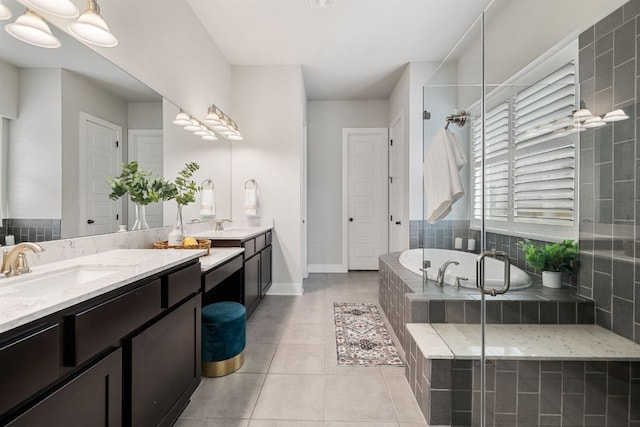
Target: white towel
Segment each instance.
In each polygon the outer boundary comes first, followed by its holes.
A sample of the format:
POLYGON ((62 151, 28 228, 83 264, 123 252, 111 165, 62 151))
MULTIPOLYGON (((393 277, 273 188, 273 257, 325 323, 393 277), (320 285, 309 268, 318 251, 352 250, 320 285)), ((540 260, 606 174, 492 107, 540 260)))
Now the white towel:
POLYGON ((215 198, 213 189, 202 189, 201 203, 200 214, 204 216, 215 216, 216 212, 215 205, 215 198))
POLYGON ((433 223, 446 217, 451 210, 452 205, 465 194, 463 184, 459 172, 466 163, 466 157, 459 147, 455 135, 450 131, 441 128, 436 134, 427 150, 424 161, 424 181, 426 194, 427 222, 433 223))
POLYGON ((250 216, 257 216, 257 194, 256 189, 245 189, 245 196, 244 211, 245 215, 250 216))

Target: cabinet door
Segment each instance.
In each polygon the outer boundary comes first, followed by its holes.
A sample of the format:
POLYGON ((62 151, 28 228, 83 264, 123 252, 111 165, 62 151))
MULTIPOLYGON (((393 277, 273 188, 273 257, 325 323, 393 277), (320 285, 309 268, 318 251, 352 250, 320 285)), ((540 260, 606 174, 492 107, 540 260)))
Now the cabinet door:
POLYGON ((259 300, 260 294, 260 255, 256 255, 244 261, 244 287, 245 291, 244 296, 244 305, 248 315, 252 312, 259 300))
POLYGON ((131 393, 131 407, 126 409, 127 425, 138 427, 170 425, 176 420, 200 382, 201 366, 201 293, 186 301, 169 314, 150 327, 131 339, 130 345, 131 357, 131 376, 125 386, 131 393))
POLYGON ((265 295, 272 282, 272 246, 267 246, 261 253, 261 298, 265 295))
POLYGON ((40 426, 52 427, 57 426, 63 427, 76 426, 122 426, 122 350, 119 348, 45 398, 29 410, 7 425, 14 427, 21 426, 29 427, 40 426))

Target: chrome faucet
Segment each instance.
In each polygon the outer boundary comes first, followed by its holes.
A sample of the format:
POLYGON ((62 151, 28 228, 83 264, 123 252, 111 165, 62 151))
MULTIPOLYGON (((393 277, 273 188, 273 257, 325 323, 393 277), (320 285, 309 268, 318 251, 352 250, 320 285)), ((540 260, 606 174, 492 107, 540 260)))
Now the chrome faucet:
POLYGON ((234 222, 230 219, 218 219, 214 221, 214 231, 220 231, 224 230, 224 222, 234 222))
POLYGON ((439 286, 444 286, 444 280, 447 267, 452 264, 456 265, 460 265, 458 261, 450 260, 451 261, 446 261, 438 270, 437 278, 436 279, 435 284, 439 286))
POLYGON ((18 243, 11 251, 4 250, 2 265, 0 271, 2 273, 7 277, 31 272, 25 253, 26 250, 30 250, 35 253, 45 251, 39 244, 28 242, 18 243))

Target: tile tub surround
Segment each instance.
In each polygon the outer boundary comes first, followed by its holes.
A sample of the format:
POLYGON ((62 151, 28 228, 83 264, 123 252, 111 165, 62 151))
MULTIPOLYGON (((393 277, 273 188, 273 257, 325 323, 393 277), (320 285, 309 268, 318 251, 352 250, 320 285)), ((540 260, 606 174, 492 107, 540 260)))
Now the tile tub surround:
MULTIPOLYGON (((476 289, 457 289, 452 286, 439 287, 429 282, 423 289, 422 278, 404 268, 398 261, 400 252, 382 255, 379 260, 379 302, 404 350, 408 348, 406 329, 406 323, 462 323, 475 324, 480 323, 480 295, 476 289)), ((553 289, 544 288, 539 284, 534 284, 531 288, 510 292, 504 295, 495 297, 486 296, 487 306, 486 318, 488 324, 594 324, 594 302, 576 295, 576 290, 571 288, 553 289)))
POLYGON ((597 116, 616 109, 623 109, 630 118, 596 129, 580 133, 580 245, 581 249, 579 294, 596 300, 596 323, 640 344, 640 140, 637 127, 639 115, 640 50, 636 49, 640 28, 638 24, 640 17, 640 0, 631 0, 579 35, 579 70, 581 103, 597 116))
MULTIPOLYGON (((640 420, 640 346, 596 325, 577 325, 555 326, 556 338, 564 342, 565 346, 548 346, 546 332, 547 326, 492 325, 488 327, 487 335, 495 354, 489 356, 487 362, 487 425, 566 426, 584 426, 589 425, 606 427, 636 425, 640 420), (498 353, 512 354, 508 358, 498 357, 498 353), (505 328, 518 330, 500 331, 505 328), (611 348, 617 351, 612 355, 611 348)), ((420 407, 430 424, 466 426, 479 424, 480 372, 478 361, 469 351, 474 342, 480 340, 478 327, 466 325, 437 325, 413 324, 408 326, 410 338, 406 375, 420 407)))

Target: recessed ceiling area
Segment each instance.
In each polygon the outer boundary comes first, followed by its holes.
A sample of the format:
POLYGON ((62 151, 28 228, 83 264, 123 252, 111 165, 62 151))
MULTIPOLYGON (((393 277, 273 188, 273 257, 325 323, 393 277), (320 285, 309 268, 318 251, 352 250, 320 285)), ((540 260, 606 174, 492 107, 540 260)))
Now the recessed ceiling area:
POLYGON ((336 0, 333 7, 310 7, 309 0, 186 0, 231 65, 302 65, 308 100, 348 100, 385 99, 389 97, 407 63, 413 62, 442 60, 492 0, 336 0))

